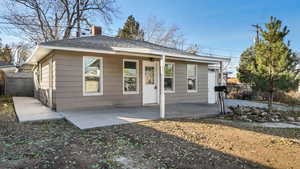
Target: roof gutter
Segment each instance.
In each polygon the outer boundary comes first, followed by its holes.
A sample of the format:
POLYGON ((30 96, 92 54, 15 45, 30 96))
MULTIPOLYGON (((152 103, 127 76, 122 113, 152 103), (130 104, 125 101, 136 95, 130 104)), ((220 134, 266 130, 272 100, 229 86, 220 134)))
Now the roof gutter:
POLYGON ((217 62, 221 61, 224 62, 228 62, 232 59, 228 58, 211 57, 197 56, 193 56, 178 54, 163 52, 162 52, 155 50, 150 49, 134 48, 128 48, 112 47, 114 51, 129 52, 136 53, 149 54, 153 54, 162 56, 163 55, 171 57, 182 58, 186 59, 199 60, 208 61, 217 62))

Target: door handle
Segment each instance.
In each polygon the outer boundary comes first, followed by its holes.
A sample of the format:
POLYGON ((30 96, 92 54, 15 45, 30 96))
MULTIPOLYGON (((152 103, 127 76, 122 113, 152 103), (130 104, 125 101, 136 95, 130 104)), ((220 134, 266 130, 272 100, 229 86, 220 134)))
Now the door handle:
POLYGON ((157 89, 157 86, 155 84, 154 89, 157 89))

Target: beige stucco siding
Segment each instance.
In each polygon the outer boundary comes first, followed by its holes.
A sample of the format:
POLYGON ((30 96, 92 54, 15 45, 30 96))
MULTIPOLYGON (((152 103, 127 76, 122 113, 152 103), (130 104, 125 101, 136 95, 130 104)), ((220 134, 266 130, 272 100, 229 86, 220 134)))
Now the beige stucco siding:
MULTIPOLYGON (((55 86, 56 90, 55 98, 56 100, 56 107, 57 111, 78 110, 94 108, 105 106, 142 106, 142 63, 143 59, 141 57, 110 55, 103 54, 83 53, 75 52, 55 51, 54 57, 56 70, 55 86), (83 96, 83 56, 98 56, 103 58, 103 96, 83 96), (139 59, 139 94, 134 94, 124 95, 122 82, 123 80, 123 59, 139 59)), ((188 93, 187 88, 186 65, 189 62, 175 61, 168 61, 171 62, 175 62, 175 89, 176 89, 175 93, 166 93, 166 103, 185 102, 197 101, 200 102, 207 102, 207 64, 199 63, 198 66, 198 93, 188 93)))

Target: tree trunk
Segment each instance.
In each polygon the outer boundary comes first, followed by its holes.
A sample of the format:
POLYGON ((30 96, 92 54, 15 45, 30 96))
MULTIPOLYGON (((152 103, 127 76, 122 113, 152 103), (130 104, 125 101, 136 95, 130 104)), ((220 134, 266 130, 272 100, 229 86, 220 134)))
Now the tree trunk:
POLYGON ((272 109, 273 99, 273 91, 271 91, 269 92, 268 105, 268 109, 269 113, 272 113, 272 109))

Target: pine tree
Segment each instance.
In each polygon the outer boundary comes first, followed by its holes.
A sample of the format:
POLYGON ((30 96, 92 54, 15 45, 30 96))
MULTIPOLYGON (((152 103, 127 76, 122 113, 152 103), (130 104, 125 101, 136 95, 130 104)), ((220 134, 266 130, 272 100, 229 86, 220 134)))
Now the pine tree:
POLYGON ((124 25, 122 29, 119 29, 117 37, 126 38, 132 40, 144 40, 144 32, 140 27, 140 25, 135 19, 132 15, 130 15, 124 25))
POLYGON ((254 47, 255 59, 249 66, 249 69, 252 75, 252 78, 256 88, 260 89, 269 93, 268 104, 269 111, 272 112, 273 95, 276 90, 280 90, 287 91, 293 89, 297 86, 299 82, 299 77, 298 79, 299 72, 296 67, 299 63, 295 53, 290 49, 290 45, 289 41, 285 43, 285 38, 289 31, 286 26, 282 28, 282 22, 274 17, 271 17, 269 23, 265 24, 266 30, 259 27, 259 32, 262 38, 254 47))
POLYGON ((237 70, 238 71, 237 76, 240 82, 248 84, 253 84, 253 79, 252 81, 253 73, 252 75, 250 68, 252 67, 248 66, 255 62, 255 54, 254 47, 252 46, 249 48, 248 48, 241 54, 240 59, 239 66, 237 70))

